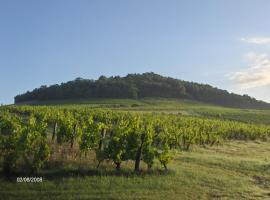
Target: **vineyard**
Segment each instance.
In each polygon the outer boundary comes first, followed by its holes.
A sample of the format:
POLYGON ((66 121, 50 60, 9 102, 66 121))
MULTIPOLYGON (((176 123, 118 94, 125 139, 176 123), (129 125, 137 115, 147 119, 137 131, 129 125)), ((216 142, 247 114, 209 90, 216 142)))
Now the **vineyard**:
MULTIPOLYGON (((115 166, 116 171, 120 171, 124 162, 132 162, 134 171, 141 171, 141 164, 146 165, 148 170, 152 169, 154 164, 159 163, 158 165, 166 170, 168 169, 168 165, 174 158, 177 152, 190 150, 191 146, 201 146, 203 147, 217 145, 232 140, 258 140, 266 141, 270 135, 270 126, 265 124, 247 123, 225 119, 219 119, 196 116, 187 116, 179 114, 145 113, 141 113, 81 107, 33 106, 7 106, 0 109, 0 154, 2 162, 2 168, 5 174, 11 174, 17 171, 23 171, 29 173, 36 173, 53 161, 57 161, 58 156, 54 156, 64 147, 69 150, 63 153, 68 154, 71 152, 75 153, 73 159, 87 158, 95 160, 95 166, 97 169, 105 163, 110 162, 115 166)), ((62 153, 62 157, 68 156, 62 153)))

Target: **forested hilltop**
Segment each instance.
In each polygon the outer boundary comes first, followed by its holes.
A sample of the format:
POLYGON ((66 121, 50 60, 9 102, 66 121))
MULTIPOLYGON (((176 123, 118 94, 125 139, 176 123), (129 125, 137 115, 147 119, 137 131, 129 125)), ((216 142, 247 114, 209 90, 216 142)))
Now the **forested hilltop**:
POLYGON ((207 103, 230 107, 263 109, 270 108, 270 104, 262 101, 259 101, 247 95, 239 95, 204 84, 195 83, 163 76, 153 73, 145 73, 141 74, 129 74, 125 77, 115 76, 110 77, 100 76, 98 80, 93 80, 78 78, 72 81, 65 83, 57 84, 49 86, 42 86, 30 92, 15 96, 15 103, 29 102, 33 101, 52 100, 72 99, 81 98, 128 98, 135 99, 148 97, 187 99, 199 101, 207 103))

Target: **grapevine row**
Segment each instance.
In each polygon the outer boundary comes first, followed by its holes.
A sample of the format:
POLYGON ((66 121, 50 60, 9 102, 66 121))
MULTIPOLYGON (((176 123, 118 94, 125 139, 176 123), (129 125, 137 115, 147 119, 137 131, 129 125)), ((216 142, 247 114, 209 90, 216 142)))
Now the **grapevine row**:
POLYGON ((205 145, 213 145, 219 143, 223 140, 234 139, 267 139, 270 135, 270 127, 266 125, 250 124, 231 121, 177 115, 143 114, 83 108, 42 107, 20 106, 1 107, 0 114, 0 155, 3 159, 3 168, 6 172, 10 172, 25 165, 33 172, 35 172, 44 166, 51 156, 51 151, 49 141, 52 141, 59 145, 68 144, 72 150, 76 142, 81 153, 94 152, 98 163, 97 168, 105 160, 112 160, 117 170, 121 170, 121 164, 125 161, 131 160, 134 161, 134 171, 140 170, 140 164, 142 160, 147 165, 150 170, 157 159, 165 169, 174 156, 176 149, 188 150, 192 144, 205 145))

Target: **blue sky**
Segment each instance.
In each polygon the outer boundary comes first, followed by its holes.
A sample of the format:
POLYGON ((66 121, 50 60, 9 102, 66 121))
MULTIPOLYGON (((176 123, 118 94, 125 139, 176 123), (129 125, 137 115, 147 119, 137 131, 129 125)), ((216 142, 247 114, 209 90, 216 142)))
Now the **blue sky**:
POLYGON ((269 24, 270 14, 269 10, 270 1, 266 0, 209 0, 199 1, 185 0, 75 0, 48 0, 44 1, 28 0, 0 0, 0 103, 13 103, 13 96, 43 85, 49 85, 69 81, 78 77, 95 79, 102 75, 125 75, 129 73, 140 73, 153 71, 160 74, 186 80, 210 84, 214 86, 241 94, 248 94, 262 100, 270 102, 270 28, 269 24))

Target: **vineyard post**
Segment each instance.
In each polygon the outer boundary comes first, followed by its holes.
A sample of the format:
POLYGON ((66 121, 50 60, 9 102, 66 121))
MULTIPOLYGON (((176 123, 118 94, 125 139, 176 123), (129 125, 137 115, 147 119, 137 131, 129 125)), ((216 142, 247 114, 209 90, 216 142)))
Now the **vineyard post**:
POLYGON ((53 129, 52 141, 54 141, 57 129, 57 122, 55 121, 53 129))
POLYGON ((145 138, 145 134, 144 132, 141 136, 141 143, 137 151, 135 161, 135 169, 134 169, 135 171, 139 171, 140 161, 141 161, 142 149, 144 142, 145 138))

